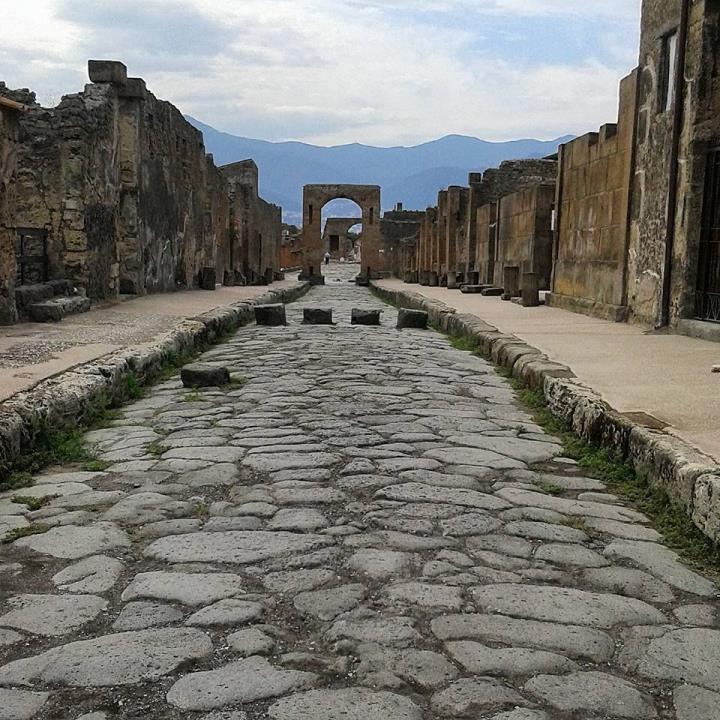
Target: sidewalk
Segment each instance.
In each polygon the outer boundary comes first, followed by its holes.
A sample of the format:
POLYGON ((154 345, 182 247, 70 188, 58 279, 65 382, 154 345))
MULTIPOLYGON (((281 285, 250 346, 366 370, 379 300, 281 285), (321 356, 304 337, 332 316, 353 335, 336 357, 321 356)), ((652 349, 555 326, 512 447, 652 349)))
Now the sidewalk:
POLYGON ((16 393, 31 388, 41 381, 83 363, 89 362, 127 347, 151 344, 164 334, 172 330, 177 322, 232 303, 256 298, 270 290, 281 290, 295 287, 299 284, 293 279, 274 283, 270 286, 220 287, 214 292, 195 290, 150 295, 102 307, 80 315, 70 316, 57 324, 22 324, 0 328, 0 402, 16 393))
POLYGON ((460 312, 473 314, 504 332, 516 335, 554 360, 569 366, 580 381, 594 390, 617 411, 625 414, 644 413, 669 426, 664 429, 720 462, 720 374, 711 374, 711 367, 720 361, 720 347, 717 343, 671 334, 655 334, 633 325, 608 322, 552 307, 527 308, 492 297, 462 294, 458 291, 408 284, 395 279, 377 281, 377 285, 390 289, 410 291, 442 302, 460 312))

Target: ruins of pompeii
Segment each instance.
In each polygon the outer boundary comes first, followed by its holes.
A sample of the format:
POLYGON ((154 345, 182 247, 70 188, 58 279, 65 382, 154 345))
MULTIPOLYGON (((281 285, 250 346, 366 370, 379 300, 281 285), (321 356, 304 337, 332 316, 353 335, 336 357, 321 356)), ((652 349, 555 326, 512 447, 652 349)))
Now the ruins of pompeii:
POLYGON ((638 66, 619 83, 619 117, 539 158, 513 160, 469 174, 467 185, 443 188, 434 207, 409 210, 376 185, 316 184, 297 188, 304 207, 301 228, 283 224, 282 210, 259 196, 259 166, 250 158, 219 167, 205 149, 202 133, 116 60, 89 60, 89 84, 47 109, 5 77, 0 94, 0 720, 446 720, 720 720, 720 78, 718 74, 720 6, 710 0, 644 1, 638 66), (322 208, 339 197, 357 203, 358 214, 326 218, 322 208))

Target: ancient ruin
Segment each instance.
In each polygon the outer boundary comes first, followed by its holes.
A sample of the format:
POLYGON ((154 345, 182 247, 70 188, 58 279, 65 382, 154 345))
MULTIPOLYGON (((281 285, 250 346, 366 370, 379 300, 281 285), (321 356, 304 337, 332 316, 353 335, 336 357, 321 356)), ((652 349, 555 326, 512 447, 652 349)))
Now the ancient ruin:
POLYGON ((1 328, 0 350, 0 720, 720 720, 720 453, 716 345, 654 328, 720 337, 719 3, 706 0, 644 1, 640 64, 621 84, 618 122, 563 144, 556 155, 510 161, 469 174, 466 186, 451 185, 425 210, 383 209, 379 185, 306 185, 302 228, 282 223, 282 209, 260 198, 258 164, 249 158, 218 167, 178 108, 157 98, 119 62, 90 61, 90 84, 52 108, 41 108, 30 91, 0 87, 0 324, 68 318, 62 323, 1 328), (323 219, 323 207, 339 197, 358 203, 363 216, 323 219), (693 437, 672 418, 693 416, 693 437), (361 222, 360 244, 348 231, 361 222))
POLYGON ((216 283, 239 284, 269 283, 279 276, 280 208, 266 204, 258 195, 258 169, 251 160, 219 169, 205 151, 201 133, 190 125, 173 105, 155 98, 140 78, 128 77, 124 64, 113 61, 89 61, 90 82, 81 93, 65 96, 55 109, 39 107, 31 91, 11 91, 1 85, 3 128, 3 191, 2 224, 4 249, 0 280, 4 289, 2 321, 49 318, 87 308, 87 300, 107 301, 122 295, 140 295, 186 288, 214 289, 216 283))
POLYGON ((381 190, 379 186, 342 184, 338 185, 307 185, 303 190, 303 226, 302 235, 303 257, 303 269, 299 278, 315 284, 323 284, 321 267, 326 250, 323 242, 322 231, 322 208, 333 200, 346 199, 354 202, 362 209, 362 256, 361 263, 364 273, 370 277, 377 277, 386 270, 380 251, 381 190))

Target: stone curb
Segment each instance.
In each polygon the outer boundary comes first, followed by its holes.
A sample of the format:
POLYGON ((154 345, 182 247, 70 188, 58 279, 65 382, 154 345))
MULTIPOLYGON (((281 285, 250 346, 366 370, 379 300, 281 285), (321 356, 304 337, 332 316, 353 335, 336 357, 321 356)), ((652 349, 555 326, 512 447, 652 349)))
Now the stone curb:
POLYGON ((182 320, 160 340, 151 344, 129 348, 80 365, 43 381, 31 389, 16 394, 0 404, 0 479, 4 479, 17 459, 24 453, 31 452, 41 432, 79 426, 107 403, 122 399, 124 386, 129 376, 134 375, 140 384, 146 384, 160 369, 165 361, 176 356, 186 355, 213 343, 219 338, 243 325, 254 322, 254 305, 293 302, 310 290, 310 283, 300 283, 295 287, 283 290, 270 290, 257 298, 217 308, 190 319, 182 320))
POLYGON ((503 333, 474 315, 457 313, 455 309, 415 292, 383 288, 373 284, 372 289, 381 299, 394 305, 427 311, 432 326, 450 335, 471 338, 477 342, 482 352, 530 388, 542 390, 552 413, 567 423, 575 433, 591 443, 616 450, 631 463, 637 472, 645 474, 651 484, 665 490, 673 503, 682 507, 701 531, 716 542, 720 542, 720 467, 711 459, 677 437, 649 429, 632 422, 609 406, 596 392, 580 383, 570 368, 554 361, 516 336, 503 333))

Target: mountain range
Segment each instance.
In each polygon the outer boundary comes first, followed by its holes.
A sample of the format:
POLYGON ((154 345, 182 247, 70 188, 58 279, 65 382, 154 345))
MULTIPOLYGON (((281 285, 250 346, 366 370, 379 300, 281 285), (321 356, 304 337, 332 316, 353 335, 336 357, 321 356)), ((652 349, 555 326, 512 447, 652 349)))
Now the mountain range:
MULTIPOLYGON (((267 200, 283 207, 285 222, 299 223, 301 215, 303 185, 313 183, 346 183, 377 184, 382 186, 383 209, 390 209, 398 202, 402 202, 405 209, 423 209, 436 203, 437 191, 451 185, 467 185, 468 173, 496 166, 504 160, 544 157, 555 152, 558 145, 572 138, 568 136, 549 141, 527 139, 504 142, 491 142, 468 136, 452 135, 411 147, 377 147, 359 144, 324 147, 298 142, 273 142, 242 137, 220 131, 187 115, 187 120, 203 133, 206 150, 213 154, 216 164, 221 165, 251 157, 259 167, 260 194, 267 200)), ((350 203, 349 212, 356 207, 350 203)))

